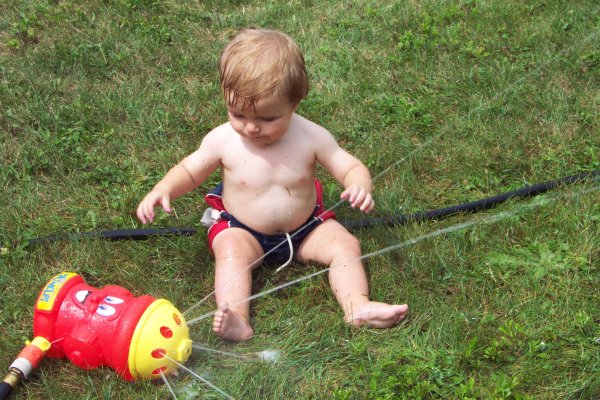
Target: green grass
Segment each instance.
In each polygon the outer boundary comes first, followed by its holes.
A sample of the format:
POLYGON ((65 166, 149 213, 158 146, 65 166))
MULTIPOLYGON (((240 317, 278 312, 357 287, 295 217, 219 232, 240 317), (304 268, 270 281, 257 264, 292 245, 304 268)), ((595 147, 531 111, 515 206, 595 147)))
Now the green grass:
MULTIPOLYGON (((256 25, 283 30, 295 38, 304 51, 313 87, 300 109, 300 113, 330 129, 344 147, 364 161, 376 177, 377 216, 448 206, 570 174, 600 169, 600 7, 595 0, 569 1, 466 0, 458 1, 205 1, 7 1, 0 3, 0 241, 5 244, 55 233, 139 227, 132 213, 143 196, 173 164, 197 147, 203 134, 226 119, 215 63, 228 37, 242 27, 256 25)), ((566 187, 547 196, 550 201, 493 224, 481 224, 368 259, 367 267, 374 300, 410 304, 411 316, 396 329, 378 331, 347 328, 323 275, 256 300, 252 308, 256 336, 247 343, 232 345, 213 336, 208 321, 191 326, 192 340, 225 351, 244 352, 275 348, 282 353, 277 364, 248 363, 195 352, 187 365, 236 398, 435 399, 591 399, 600 397, 600 342, 599 197, 596 183, 566 187)), ((212 291, 213 267, 203 231, 191 238, 164 237, 143 242, 66 241, 29 248, 19 247, 0 254, 0 364, 7 368, 31 334, 33 305, 40 288, 59 271, 78 271, 91 286, 121 285, 134 292, 168 299, 183 311, 212 291)), ((171 398, 167 387, 149 382, 126 383, 109 369, 81 370, 64 360, 45 360, 14 398, 97 399, 171 398)), ((365 254, 479 216, 459 216, 444 220, 356 231, 365 254)), ((160 216, 157 226, 197 226, 203 207, 202 195, 219 179, 216 175, 198 189, 175 203, 178 218, 160 216)), ((266 267, 257 272, 255 291, 265 290, 321 268, 294 264, 278 275, 266 267)), ((185 373, 170 380, 179 399, 223 398, 185 373)), ((341 189, 323 173, 327 204, 335 204, 341 189)), ((336 210, 341 221, 360 217, 344 205, 336 210)), ((533 200, 513 201, 487 214, 531 204, 533 200)), ((212 299, 192 316, 213 310, 212 299)))

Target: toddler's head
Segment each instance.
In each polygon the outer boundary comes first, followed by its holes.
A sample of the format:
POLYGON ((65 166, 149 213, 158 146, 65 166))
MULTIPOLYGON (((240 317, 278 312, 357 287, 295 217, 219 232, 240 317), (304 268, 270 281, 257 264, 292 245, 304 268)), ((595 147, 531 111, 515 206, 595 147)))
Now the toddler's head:
POLYGON ((221 85, 227 104, 243 109, 254 108, 257 101, 262 98, 275 95, 296 105, 308 95, 309 85, 303 55, 296 43, 286 34, 272 30, 251 28, 242 30, 230 41, 221 54, 218 67, 220 75, 221 85))

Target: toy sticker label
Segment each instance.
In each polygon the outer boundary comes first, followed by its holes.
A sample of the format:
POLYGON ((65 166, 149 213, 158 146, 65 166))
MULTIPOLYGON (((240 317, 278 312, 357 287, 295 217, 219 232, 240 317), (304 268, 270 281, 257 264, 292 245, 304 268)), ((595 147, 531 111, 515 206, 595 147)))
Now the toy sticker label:
POLYGON ((41 293, 37 303, 37 310, 43 310, 48 311, 52 310, 56 297, 64 283, 78 274, 65 272, 57 275, 53 278, 48 283, 44 288, 41 293))

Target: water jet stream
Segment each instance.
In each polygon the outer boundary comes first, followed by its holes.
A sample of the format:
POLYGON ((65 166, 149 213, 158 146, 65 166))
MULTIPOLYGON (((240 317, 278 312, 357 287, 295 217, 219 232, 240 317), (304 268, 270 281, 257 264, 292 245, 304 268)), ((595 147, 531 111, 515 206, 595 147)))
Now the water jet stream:
POLYGON ((259 359, 251 356, 252 355, 241 354, 230 352, 223 351, 210 348, 197 344, 193 344, 192 346, 193 348, 198 350, 216 354, 223 356, 239 359, 243 360, 256 361, 259 359))
POLYGON ((173 397, 173 399, 177 400, 177 398, 172 388, 162 370, 161 369, 160 374, 162 379, 165 384, 168 388, 170 392, 173 397))
POLYGON ((232 396, 229 395, 221 389, 216 386, 190 369, 186 367, 182 364, 173 359, 167 355, 164 357, 175 363, 181 368, 211 388, 224 396, 228 399, 235 400, 232 396))

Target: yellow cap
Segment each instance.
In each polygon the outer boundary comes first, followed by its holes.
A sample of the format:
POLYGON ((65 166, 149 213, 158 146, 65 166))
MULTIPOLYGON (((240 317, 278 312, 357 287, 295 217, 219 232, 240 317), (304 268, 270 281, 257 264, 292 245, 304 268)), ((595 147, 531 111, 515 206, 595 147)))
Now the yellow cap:
POLYGON ((40 336, 36 336, 31 342, 27 341, 26 343, 27 345, 31 344, 36 346, 37 347, 45 353, 51 346, 51 343, 45 338, 40 336))
POLYGON ((178 366, 176 362, 183 363, 187 360, 191 353, 192 347, 192 342, 189 336, 189 330, 182 314, 168 301, 164 299, 159 299, 150 304, 138 322, 131 341, 128 358, 129 371, 134 379, 151 379, 160 378, 161 373, 168 375, 176 371, 178 366))

